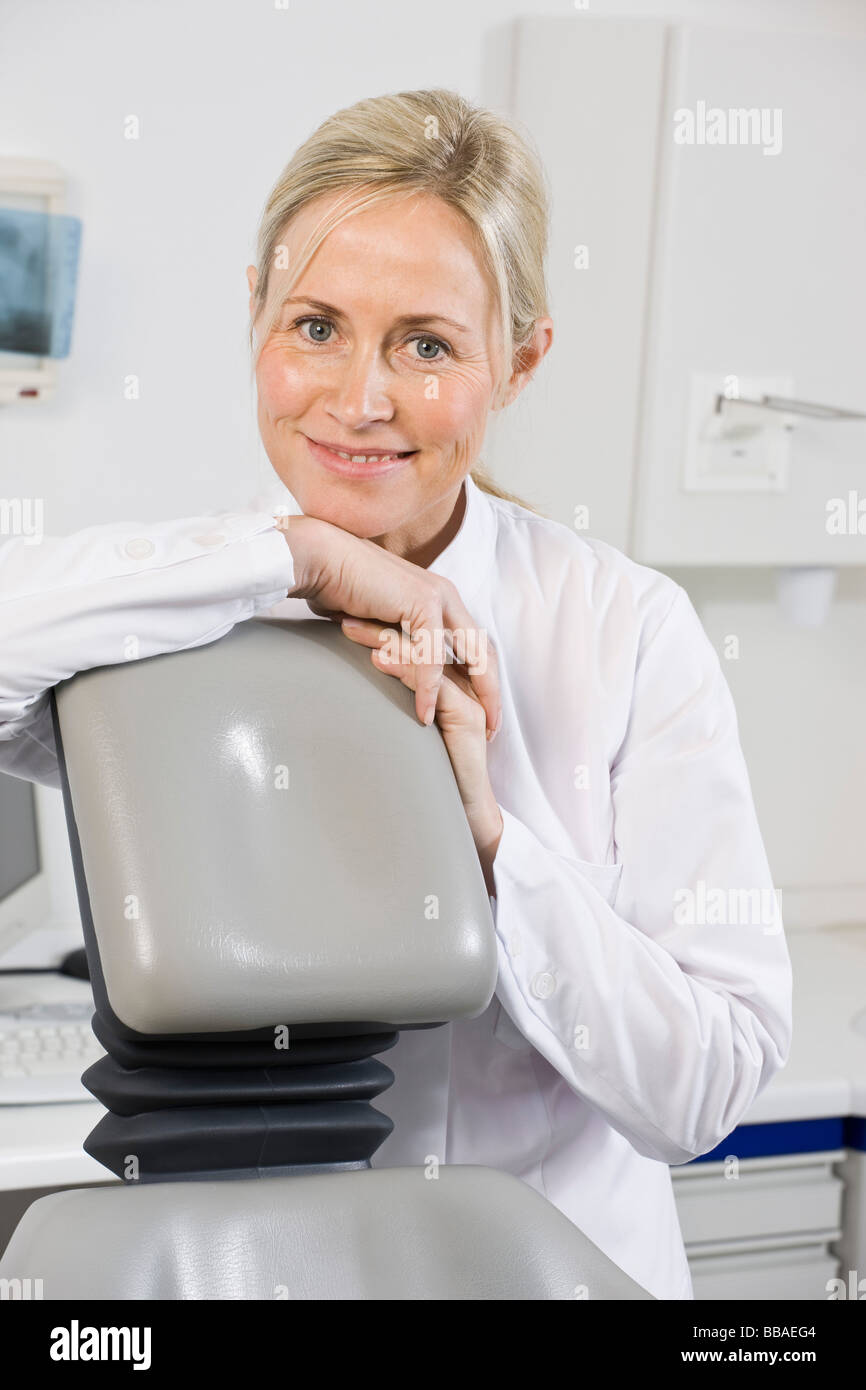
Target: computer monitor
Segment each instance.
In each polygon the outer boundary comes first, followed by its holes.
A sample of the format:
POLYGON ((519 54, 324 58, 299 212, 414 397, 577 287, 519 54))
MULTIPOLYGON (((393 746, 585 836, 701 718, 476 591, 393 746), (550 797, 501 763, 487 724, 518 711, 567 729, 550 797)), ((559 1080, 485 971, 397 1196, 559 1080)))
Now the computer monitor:
POLYGON ((0 970, 50 969, 59 965, 68 952, 84 944, 61 793, 54 789, 0 773, 0 970))

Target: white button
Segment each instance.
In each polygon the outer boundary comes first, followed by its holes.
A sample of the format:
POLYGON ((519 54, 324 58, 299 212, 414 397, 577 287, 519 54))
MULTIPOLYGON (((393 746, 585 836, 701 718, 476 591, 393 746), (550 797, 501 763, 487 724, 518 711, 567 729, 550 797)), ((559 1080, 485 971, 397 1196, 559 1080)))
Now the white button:
POLYGON ((531 989, 534 996, 540 999, 547 999, 553 994, 556 988, 556 982, 554 976, 547 972, 543 972, 536 975, 533 979, 531 985, 531 989))
POLYGON ((155 548, 153 543, 148 538, 136 538, 127 542, 125 546, 125 552, 130 558, 137 559, 142 559, 150 557, 154 552, 155 548))
POLYGON ((215 546, 224 544, 226 540, 226 536, 221 533, 208 533, 210 534, 200 535, 192 538, 198 543, 205 546, 215 546))

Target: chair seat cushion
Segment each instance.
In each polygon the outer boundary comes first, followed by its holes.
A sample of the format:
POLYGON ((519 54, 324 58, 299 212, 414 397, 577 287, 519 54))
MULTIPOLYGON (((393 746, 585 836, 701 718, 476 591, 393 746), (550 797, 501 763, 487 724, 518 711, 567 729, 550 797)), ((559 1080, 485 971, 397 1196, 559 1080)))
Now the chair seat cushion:
POLYGON ((0 1261, 0 1278, 41 1280, 44 1299, 173 1300, 390 1300, 647 1299, 652 1296, 627 1276, 554 1206, 518 1178, 479 1165, 441 1166, 435 1178, 422 1167, 358 1169, 256 1179, 199 1180, 63 1191, 39 1199, 27 1210, 0 1261))

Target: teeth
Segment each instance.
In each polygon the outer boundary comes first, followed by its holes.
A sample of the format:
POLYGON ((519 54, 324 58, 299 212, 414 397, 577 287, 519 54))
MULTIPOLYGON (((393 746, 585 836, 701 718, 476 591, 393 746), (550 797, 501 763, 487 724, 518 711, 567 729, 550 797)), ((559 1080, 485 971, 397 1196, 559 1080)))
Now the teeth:
POLYGON ((381 455, 350 455, 342 451, 334 450, 334 452, 347 461, 351 461, 355 463, 375 462, 390 461, 395 459, 399 456, 395 454, 381 455))

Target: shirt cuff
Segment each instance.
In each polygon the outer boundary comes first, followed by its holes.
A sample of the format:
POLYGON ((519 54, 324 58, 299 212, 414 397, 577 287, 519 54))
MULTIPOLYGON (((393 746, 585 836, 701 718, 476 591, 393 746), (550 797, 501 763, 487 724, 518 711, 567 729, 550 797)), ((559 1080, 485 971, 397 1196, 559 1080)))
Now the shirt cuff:
POLYGON ((255 578, 251 594, 254 599, 256 611, 260 611, 273 605, 288 596, 295 584, 293 557, 285 533, 274 525, 273 518, 269 518, 265 528, 250 543, 255 578))

